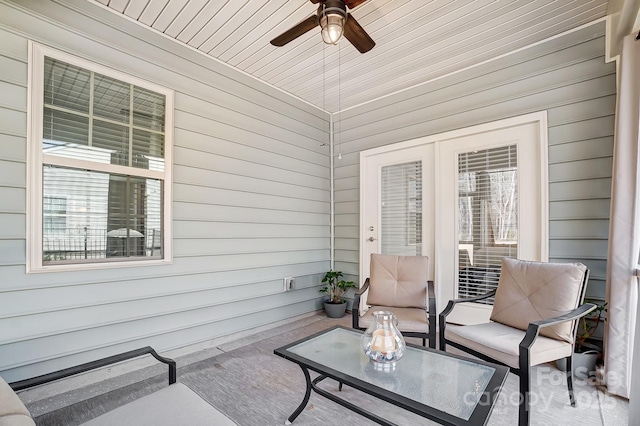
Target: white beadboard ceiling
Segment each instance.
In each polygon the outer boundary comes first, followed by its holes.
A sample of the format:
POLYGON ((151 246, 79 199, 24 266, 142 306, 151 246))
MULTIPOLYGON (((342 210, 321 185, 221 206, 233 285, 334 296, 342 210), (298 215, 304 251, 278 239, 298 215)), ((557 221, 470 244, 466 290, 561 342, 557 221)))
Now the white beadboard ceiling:
POLYGON ((606 16, 607 0, 369 0, 352 10, 352 14, 377 43, 369 53, 361 54, 344 38, 338 46, 326 45, 322 42, 319 29, 310 31, 283 47, 271 46, 270 40, 314 13, 317 7, 308 0, 86 0, 102 4, 115 13, 123 14, 143 25, 188 45, 227 64, 330 112, 347 109, 499 56, 567 31, 606 16))

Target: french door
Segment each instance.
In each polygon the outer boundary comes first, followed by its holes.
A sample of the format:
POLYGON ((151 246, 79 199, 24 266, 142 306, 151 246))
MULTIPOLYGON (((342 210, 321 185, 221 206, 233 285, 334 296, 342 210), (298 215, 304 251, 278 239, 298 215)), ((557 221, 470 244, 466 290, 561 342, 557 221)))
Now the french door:
MULTIPOLYGON (((361 156, 361 277, 368 278, 370 253, 429 256, 429 278, 435 281, 439 312, 453 298, 474 296, 496 288, 499 279, 501 259, 505 257, 533 260, 547 260, 547 177, 546 139, 540 130, 547 127, 544 114, 539 120, 526 116, 519 122, 515 119, 472 128, 363 152, 361 156)), ((488 321, 492 300, 460 305, 450 317, 453 323, 470 324, 488 321)))
POLYGON ((434 143, 373 155, 367 158, 365 176, 366 187, 361 187, 361 191, 366 191, 366 205, 363 210, 361 232, 362 247, 361 276, 368 277, 370 253, 411 256, 416 255, 425 255, 431 259, 429 267, 430 279, 433 279, 434 233, 434 184, 434 143))

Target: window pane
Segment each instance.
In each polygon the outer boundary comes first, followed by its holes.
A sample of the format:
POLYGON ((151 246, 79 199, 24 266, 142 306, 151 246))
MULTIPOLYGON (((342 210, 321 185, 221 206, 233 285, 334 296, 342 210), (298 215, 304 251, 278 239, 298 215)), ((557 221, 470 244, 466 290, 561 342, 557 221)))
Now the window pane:
POLYGON ((125 123, 130 123, 130 97, 131 85, 99 74, 95 74, 94 81, 94 88, 93 111, 94 115, 104 118, 125 123))
POLYGON ((90 84, 90 72, 75 66, 53 59, 46 57, 44 68, 44 103, 50 105, 89 114, 90 84))
MULTIPOLYGON (((458 237, 459 241, 458 262, 459 266, 458 281, 458 297, 470 297, 482 294, 497 287, 503 257, 516 257, 518 241, 517 180, 517 145, 511 145, 492 149, 463 153, 458 155, 458 237)), ((479 302, 493 304, 493 299, 479 302)))
POLYGON ((43 198, 45 223, 43 231, 43 263, 78 263, 137 258, 162 258, 162 181, 150 179, 50 166, 45 166, 43 170, 44 177, 43 198))
POLYGON ((421 255, 422 237, 422 190, 421 161, 382 167, 381 206, 381 254, 402 255, 410 256, 415 255, 421 255))
POLYGON ((104 152, 109 154, 109 163, 126 166, 129 165, 129 128, 121 125, 105 122, 98 120, 94 120, 93 125, 92 145, 96 148, 100 149, 104 152))
POLYGON ((461 242, 473 242, 474 223, 473 218, 473 198, 469 196, 459 196, 458 200, 459 208, 458 230, 459 240, 461 242))
POLYGON ((136 126, 158 131, 164 131, 165 107, 165 96, 160 94, 156 93, 135 86, 134 91, 133 106, 134 104, 133 123, 136 126))
POLYGON ((43 225, 45 233, 56 234, 65 233, 67 226, 67 219, 66 215, 67 209, 67 199, 64 197, 55 197, 45 196, 43 202, 43 207, 44 221, 43 225))
POLYGON ((86 117, 50 109, 45 107, 44 109, 43 128, 43 151, 49 154, 64 156, 68 156, 66 153, 69 149, 76 150, 78 145, 88 145, 88 118, 86 117))
POLYGON ((517 244, 517 175, 516 170, 510 169, 494 171, 489 173, 489 180, 490 192, 489 197, 491 223, 495 244, 517 244))
POLYGON ((160 171, 164 171, 164 136, 160 134, 134 129, 133 132, 133 162, 132 166, 145 169, 160 171))

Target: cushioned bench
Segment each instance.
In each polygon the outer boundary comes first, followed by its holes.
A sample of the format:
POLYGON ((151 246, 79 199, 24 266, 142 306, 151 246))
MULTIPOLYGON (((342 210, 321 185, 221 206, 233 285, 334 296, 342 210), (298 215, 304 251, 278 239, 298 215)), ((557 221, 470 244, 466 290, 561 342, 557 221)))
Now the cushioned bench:
POLYGON ((204 400, 196 393, 185 385, 176 382, 176 362, 168 358, 160 357, 150 346, 66 369, 34 378, 8 384, 0 377, 0 426, 35 426, 30 414, 15 392, 83 372, 147 354, 151 355, 169 366, 169 386, 144 397, 135 400, 84 423, 91 426, 106 426, 130 424, 155 426, 194 425, 238 426, 234 422, 204 400))
POLYGON ((5 381, 0 376, 0 426, 35 426, 35 424, 31 417, 29 412, 19 398, 5 381))
POLYGON ((107 426, 132 424, 139 425, 152 425, 227 426, 238 426, 234 422, 217 410, 184 384, 176 383, 146 396, 119 407, 85 423, 88 426, 107 426))

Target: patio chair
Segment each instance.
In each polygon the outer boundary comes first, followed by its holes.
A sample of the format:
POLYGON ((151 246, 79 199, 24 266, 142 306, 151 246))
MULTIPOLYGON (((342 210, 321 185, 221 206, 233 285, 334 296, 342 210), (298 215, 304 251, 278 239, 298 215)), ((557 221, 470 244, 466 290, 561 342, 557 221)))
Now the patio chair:
POLYGON ((567 365, 567 384, 571 405, 575 407, 575 399, 573 390, 571 361, 574 350, 578 319, 596 308, 593 304, 582 304, 590 271, 582 264, 532 262, 503 258, 497 290, 472 298, 451 300, 439 316, 440 332, 440 349, 444 350, 449 345, 486 361, 494 362, 508 366, 520 378, 519 426, 529 425, 530 415, 530 367, 564 358, 567 365), (475 325, 446 327, 446 318, 456 304, 481 300, 495 296, 490 322, 475 325))
POLYGON ((422 338, 422 345, 426 346, 426 339, 429 339, 429 347, 436 349, 436 306, 434 286, 433 282, 427 280, 428 264, 428 256, 400 256, 372 254, 370 265, 370 277, 366 279, 364 285, 356 292, 352 309, 352 328, 363 330, 368 328, 373 321, 373 312, 382 310, 393 312, 397 318, 398 322, 397 327, 404 336, 422 338), (366 304, 372 306, 360 317, 360 302, 362 295, 366 292, 366 304))

